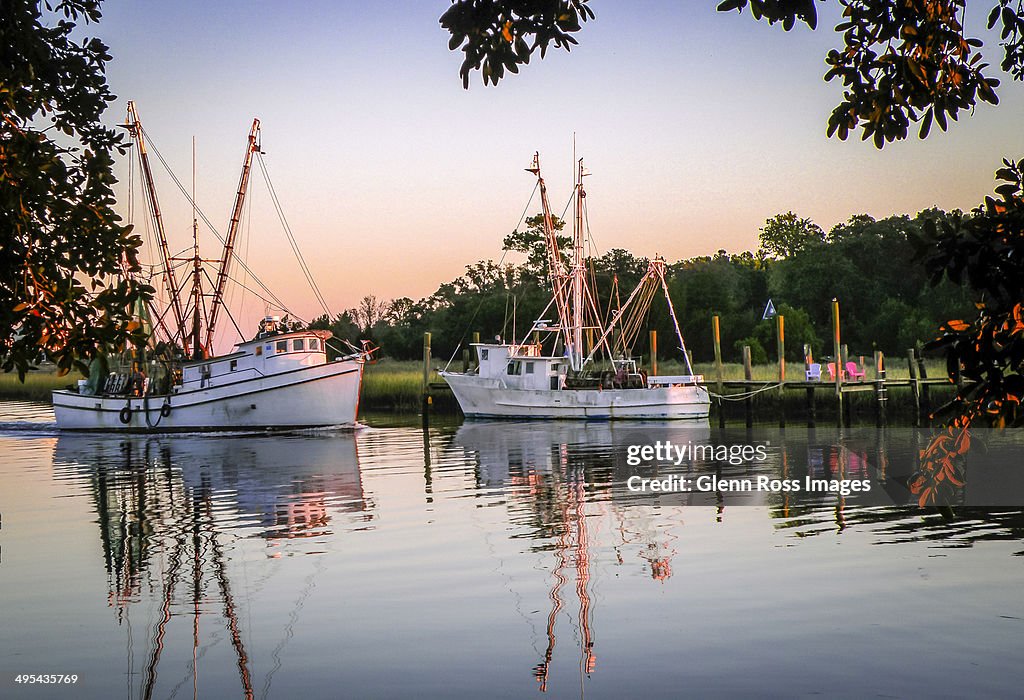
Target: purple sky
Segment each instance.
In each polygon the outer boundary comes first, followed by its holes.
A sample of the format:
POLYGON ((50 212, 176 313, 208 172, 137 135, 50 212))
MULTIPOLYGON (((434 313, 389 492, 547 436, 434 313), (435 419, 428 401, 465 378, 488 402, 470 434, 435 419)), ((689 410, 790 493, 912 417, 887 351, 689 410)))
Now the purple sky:
MULTIPOLYGON (((254 115, 262 120, 265 161, 292 228, 333 311, 352 306, 364 295, 424 297, 476 260, 501 257, 501 238, 515 227, 534 185, 524 168, 539 150, 553 205, 560 212, 571 191, 572 138, 592 175, 587 182, 590 227, 599 250, 619 247, 672 260, 715 252, 754 249, 764 219, 790 209, 827 229, 859 212, 881 217, 933 207, 970 209, 991 191, 1001 157, 1024 155, 1024 86, 1004 78, 998 107, 983 105, 944 134, 934 127, 928 140, 891 144, 881 151, 855 137, 846 142, 825 138, 826 118, 841 96, 841 85, 823 82, 825 51, 839 43, 830 6, 822 6, 818 32, 799 27, 788 33, 735 14, 716 14, 714 2, 591 0, 598 19, 586 25, 572 53, 553 51, 495 87, 484 87, 476 75, 468 92, 457 75, 462 53, 450 52, 437 20, 447 0, 368 2, 206 2, 148 3, 108 0, 97 33, 112 47, 107 79, 119 99, 107 113, 110 124, 123 120, 125 101, 135 99, 146 130, 182 181, 190 182, 192 136, 197 140, 197 200, 221 231, 226 229, 248 129, 254 115)), ((290 252, 258 168, 254 168, 243 248, 253 269, 295 311, 308 319, 320 312, 290 252)), ((189 242, 191 211, 157 165, 158 186, 171 238, 183 249, 189 242)), ((983 2, 968 17, 968 30, 985 40, 988 62, 998 64, 997 38, 985 32, 983 2)), ((246 325, 263 312, 263 304, 249 296, 241 313, 246 325)))

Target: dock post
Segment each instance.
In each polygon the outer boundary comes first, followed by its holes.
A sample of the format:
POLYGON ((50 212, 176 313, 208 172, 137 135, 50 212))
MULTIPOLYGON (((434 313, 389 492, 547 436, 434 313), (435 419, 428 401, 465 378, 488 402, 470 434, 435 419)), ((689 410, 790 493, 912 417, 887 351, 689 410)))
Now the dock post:
POLYGON ((837 427, 843 427, 843 406, 842 383, 841 353, 840 332, 840 326, 839 303, 837 299, 833 297, 832 304, 832 318, 834 351, 835 381, 835 390, 838 410, 837 419, 837 427))
MULTIPOLYGON (((724 391, 723 380, 723 373, 720 330, 720 318, 717 314, 712 317, 714 349, 714 355, 717 385, 717 394, 721 397, 724 391)), ((719 423, 721 428, 725 428, 724 402, 721 398, 719 401, 719 423)))
MULTIPOLYGON (((474 368, 478 368, 479 364, 477 358, 477 353, 475 349, 471 355, 471 362, 474 368)), ((472 333, 472 343, 475 345, 480 343, 480 332, 477 331, 472 333)))
POLYGON ((784 349, 784 315, 776 315, 777 323, 778 372, 778 377, 779 385, 778 389, 779 411, 779 428, 785 428, 786 423, 785 414, 784 390, 786 378, 785 354, 784 349))
MULTIPOLYGON (((930 418, 930 391, 928 382, 924 382, 921 387, 921 398, 923 415, 930 418)), ((922 355, 917 356, 918 375, 921 380, 927 380, 927 374, 925 362, 922 355)))
POLYGON ((883 427, 886 423, 886 417, 887 392, 885 384, 886 374, 884 359, 884 355, 882 351, 876 350, 874 353, 875 377, 876 411, 876 423, 877 427, 883 427))
POLYGON ((468 348, 464 348, 462 352, 462 370, 463 374, 468 373, 469 369, 470 361, 470 352, 468 348))
POLYGON ((753 424, 753 399, 750 393, 750 385, 752 382, 752 372, 751 349, 749 345, 744 345, 742 351, 742 355, 745 379, 747 383, 746 387, 748 396, 744 399, 745 407, 745 411, 746 427, 750 428, 753 424))
POLYGON ((657 361, 658 357, 657 352, 657 330, 650 330, 649 334, 650 338, 650 350, 651 372, 652 376, 657 376, 658 371, 657 366, 657 361))
POLYGON ((914 427, 920 427, 921 417, 920 392, 920 384, 915 357, 915 350, 911 347, 907 352, 908 367, 914 405, 914 427))
MULTIPOLYGON (((807 424, 807 428, 815 428, 816 423, 815 394, 815 388, 809 385, 806 390, 807 424)), ((810 344, 803 344, 803 353, 805 360, 805 379, 810 371, 810 366, 813 362, 813 356, 810 344)))
POLYGON ((429 380, 431 360, 431 332, 425 332, 423 342, 423 364, 422 387, 422 412, 424 424, 428 419, 428 413, 429 407, 432 402, 429 392, 429 380))

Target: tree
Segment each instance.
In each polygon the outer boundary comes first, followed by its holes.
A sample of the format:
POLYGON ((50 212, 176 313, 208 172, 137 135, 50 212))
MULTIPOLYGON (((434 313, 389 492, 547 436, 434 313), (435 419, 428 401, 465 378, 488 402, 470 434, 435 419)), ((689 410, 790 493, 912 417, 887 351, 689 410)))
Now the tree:
POLYGON ((370 331, 379 321, 383 319, 388 310, 388 303, 378 299, 373 295, 365 295, 360 301, 356 308, 350 309, 346 312, 351 319, 359 325, 360 329, 364 332, 370 331))
POLYGON ((941 335, 930 347, 945 350, 949 376, 963 379, 953 400, 940 413, 946 424, 924 451, 922 468, 911 485, 923 504, 945 502, 962 483, 962 459, 971 446, 971 429, 981 426, 999 428, 1024 426, 1024 276, 1024 161, 1005 160, 996 175, 1003 183, 995 188, 996 197, 989 197, 968 216, 960 216, 927 225, 924 234, 917 240, 921 257, 936 284, 945 276, 956 283, 965 282, 984 294, 973 320, 956 319, 945 322, 941 335))
POLYGON ((825 235, 821 228, 809 219, 799 217, 790 211, 784 214, 779 214, 767 220, 765 225, 759 232, 760 253, 766 258, 781 259, 790 257, 794 254, 812 245, 824 242, 825 235))
POLYGON ((94 37, 77 43, 70 37, 79 21, 89 24, 100 20, 99 0, 61 0, 51 4, 22 0, 6 0, 0 19, 0 236, 0 360, 5 371, 16 369, 21 377, 43 357, 56 362, 62 373, 74 366, 87 373, 87 360, 107 350, 144 342, 143 327, 134 318, 135 305, 151 297, 153 289, 129 278, 140 269, 136 254, 142 240, 114 213, 112 154, 123 150, 120 136, 100 123, 100 116, 112 99, 103 71, 110 57, 104 44, 94 37))
MULTIPOLYGON (((538 281, 547 279, 548 273, 548 257, 543 213, 525 219, 526 228, 521 231, 517 229, 505 237, 503 243, 503 250, 523 253, 528 257, 523 271, 538 281)), ((560 253, 564 256, 570 255, 572 243, 571 236, 559 234, 565 228, 565 221, 556 216, 552 216, 552 224, 560 253)))

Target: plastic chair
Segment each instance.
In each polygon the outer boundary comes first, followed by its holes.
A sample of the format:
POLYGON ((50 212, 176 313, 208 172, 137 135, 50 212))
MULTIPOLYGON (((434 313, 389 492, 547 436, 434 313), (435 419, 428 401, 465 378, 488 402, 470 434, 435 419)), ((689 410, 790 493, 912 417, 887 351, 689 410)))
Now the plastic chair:
POLYGON ((806 381, 821 381, 821 363, 811 363, 806 370, 806 381))
MULTIPOLYGON (((831 381, 835 381, 836 375, 836 363, 830 361, 827 366, 831 381)), ((845 374, 840 367, 840 379, 841 381, 846 379, 845 374)))
POLYGON ((857 364, 852 361, 846 362, 846 371, 850 378, 857 381, 862 381, 865 376, 866 372, 862 370, 859 370, 857 364))

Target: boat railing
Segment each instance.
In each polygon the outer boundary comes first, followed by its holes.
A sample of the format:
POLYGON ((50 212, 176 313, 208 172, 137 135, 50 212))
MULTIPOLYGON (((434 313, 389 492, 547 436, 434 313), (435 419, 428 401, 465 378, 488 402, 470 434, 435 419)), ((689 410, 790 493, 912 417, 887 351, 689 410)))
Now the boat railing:
POLYGON ((696 385, 702 383, 704 379, 703 375, 663 375, 661 376, 648 376, 647 381, 648 387, 686 385, 696 385))

